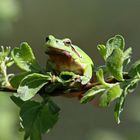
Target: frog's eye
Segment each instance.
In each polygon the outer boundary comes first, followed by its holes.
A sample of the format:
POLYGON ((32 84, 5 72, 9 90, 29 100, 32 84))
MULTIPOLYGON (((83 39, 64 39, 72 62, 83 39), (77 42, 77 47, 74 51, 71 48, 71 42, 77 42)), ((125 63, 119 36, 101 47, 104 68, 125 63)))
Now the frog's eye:
POLYGON ((63 43, 67 46, 71 45, 72 43, 72 41, 70 39, 66 38, 67 39, 63 39, 63 43))

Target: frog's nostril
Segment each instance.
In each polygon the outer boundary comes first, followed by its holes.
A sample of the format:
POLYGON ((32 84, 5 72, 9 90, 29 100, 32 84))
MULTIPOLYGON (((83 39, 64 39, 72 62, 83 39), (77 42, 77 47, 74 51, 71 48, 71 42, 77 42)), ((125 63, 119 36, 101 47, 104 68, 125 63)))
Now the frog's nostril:
POLYGON ((49 41, 49 37, 46 37, 46 42, 49 41))

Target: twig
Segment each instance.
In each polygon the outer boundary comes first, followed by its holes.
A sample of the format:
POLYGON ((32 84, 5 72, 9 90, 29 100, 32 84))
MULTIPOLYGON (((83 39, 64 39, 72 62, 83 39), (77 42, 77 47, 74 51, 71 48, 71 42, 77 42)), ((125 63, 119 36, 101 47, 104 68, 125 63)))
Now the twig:
MULTIPOLYGON (((91 88, 96 86, 99 85, 100 85, 100 83, 94 80, 95 81, 92 81, 89 83, 83 86, 81 86, 81 89, 77 91, 73 91, 69 93, 65 93, 65 90, 67 89, 62 89, 64 88, 54 90, 53 92, 48 94, 50 96, 62 96, 71 97, 75 97, 79 96, 78 97, 85 93, 85 92, 91 88)), ((3 92, 16 93, 17 91, 17 89, 10 87, 0 87, 0 91, 3 92)), ((116 80, 116 79, 112 77, 105 80, 107 83, 115 83, 120 82, 116 80)), ((46 91, 46 87, 44 86, 39 92, 39 93, 42 97, 44 95, 46 91)), ((130 77, 129 76, 126 72, 126 74, 123 75, 125 76, 123 76, 125 80, 132 78, 130 77)), ((93 78, 93 79, 97 79, 95 78, 97 77, 93 78)))

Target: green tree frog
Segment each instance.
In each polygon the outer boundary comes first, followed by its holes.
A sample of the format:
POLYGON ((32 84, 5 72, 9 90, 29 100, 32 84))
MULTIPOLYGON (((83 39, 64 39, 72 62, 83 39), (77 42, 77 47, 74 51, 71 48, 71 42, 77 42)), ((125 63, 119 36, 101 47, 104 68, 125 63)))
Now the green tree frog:
POLYGON ((76 74, 80 75, 81 79, 80 80, 83 85, 88 83, 92 77, 94 64, 93 63, 90 57, 82 50, 77 46, 72 44, 71 40, 67 38, 63 39, 56 39, 54 36, 50 35, 46 38, 45 48, 46 46, 46 53, 49 57, 48 61, 50 64, 52 69, 57 72, 68 71, 72 72, 76 74))

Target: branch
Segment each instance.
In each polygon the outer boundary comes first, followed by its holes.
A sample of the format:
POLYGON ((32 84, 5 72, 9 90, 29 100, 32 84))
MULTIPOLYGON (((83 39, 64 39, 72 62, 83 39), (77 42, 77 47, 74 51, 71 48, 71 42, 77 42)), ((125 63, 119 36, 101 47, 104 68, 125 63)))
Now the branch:
MULTIPOLYGON (((80 97, 78 98, 82 97, 83 94, 88 90, 93 87, 98 86, 96 85, 101 85, 100 82, 95 81, 97 80, 92 80, 91 82, 85 85, 83 85, 79 91, 73 91, 69 93, 65 93, 65 90, 67 90, 63 88, 54 90, 52 93, 49 93, 49 96, 53 96, 51 97, 58 96, 63 96, 72 98, 73 97, 80 97)), ((17 89, 13 88, 10 86, 6 87, 0 87, 0 91, 3 92, 16 93, 17 91, 17 89)), ((107 84, 108 83, 112 84, 110 83, 115 83, 120 82, 115 79, 116 78, 111 77, 109 78, 108 78, 105 80, 107 84)), ((46 86, 44 86, 39 92, 40 96, 43 96, 46 92, 46 86)), ((130 77, 129 77, 128 73, 125 73, 123 76, 125 80, 132 78, 130 77)), ((96 79, 96 77, 92 77, 92 79, 96 79)))
MULTIPOLYGON (((93 87, 98 86, 96 85, 101 85, 101 83, 96 81, 96 77, 95 76, 91 78, 95 80, 93 80, 89 83, 81 87, 82 88, 78 91, 70 92, 69 94, 64 92, 66 90, 64 89, 57 89, 53 91, 53 92, 48 95, 53 96, 63 96, 73 98, 71 97, 76 97, 81 98, 86 91, 93 87)), ((111 84, 115 83, 120 82, 113 77, 109 77, 111 78, 107 78, 105 81, 105 82, 110 84, 113 83, 111 84)), ((132 78, 127 74, 129 73, 124 73, 123 77, 126 81, 127 80, 132 78)), ((45 86, 44 89, 42 89, 44 92, 45 94, 45 86)), ((40 93, 40 94, 41 95, 43 92, 40 93)))

